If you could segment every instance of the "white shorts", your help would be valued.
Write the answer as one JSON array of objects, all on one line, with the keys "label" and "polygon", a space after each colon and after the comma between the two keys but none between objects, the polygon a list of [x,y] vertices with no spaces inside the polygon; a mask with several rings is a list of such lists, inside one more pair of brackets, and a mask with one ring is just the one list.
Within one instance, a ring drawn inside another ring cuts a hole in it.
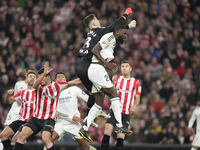
[{"label": "white shorts", "polygon": [[113,84],[110,79],[107,73],[107,72],[103,66],[99,64],[91,64],[88,70],[88,76],[89,80],[93,83],[92,90],[91,92],[94,93],[100,92],[101,90],[101,88],[109,88],[113,86]]},{"label": "white shorts", "polygon": [[195,146],[200,147],[200,133],[197,133],[195,136],[195,137],[192,143],[192,146]]},{"label": "white shorts", "polygon": [[75,139],[81,139],[84,137],[81,137],[78,133],[78,132],[81,128],[82,126],[79,124],[71,123],[73,124],[63,124],[56,122],[54,130],[55,131],[57,132],[59,136],[58,140],[60,141],[65,134],[67,133],[72,137]]},{"label": "white shorts", "polygon": [[19,111],[18,113],[11,111],[9,111],[9,113],[7,115],[4,125],[8,125],[12,123],[12,122],[17,120],[19,116]]}]

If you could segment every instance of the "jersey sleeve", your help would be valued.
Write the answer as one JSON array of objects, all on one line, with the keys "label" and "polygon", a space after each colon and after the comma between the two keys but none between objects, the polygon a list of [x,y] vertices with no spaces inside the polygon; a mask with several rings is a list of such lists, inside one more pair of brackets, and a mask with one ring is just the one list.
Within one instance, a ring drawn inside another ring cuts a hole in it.
[{"label": "jersey sleeve", "polygon": [[77,87],[76,91],[77,89],[77,97],[86,102],[88,101],[89,97],[84,91]]},{"label": "jersey sleeve", "polygon": [[61,91],[65,89],[67,87],[68,83],[69,82],[63,82],[59,81],[61,82],[55,82],[55,84],[57,84],[59,86],[60,90]]},{"label": "jersey sleeve", "polygon": [[141,95],[141,91],[142,89],[141,85],[139,81],[137,81],[136,86],[136,94]]},{"label": "jersey sleeve", "polygon": [[122,17],[121,17],[119,18],[112,23],[112,24],[104,28],[105,31],[108,32],[113,32],[115,27],[119,25],[125,25],[126,21],[127,20]]},{"label": "jersey sleeve", "polygon": [[14,87],[14,95],[18,93],[19,92],[17,86],[18,86],[18,82],[17,82]]},{"label": "jersey sleeve", "polygon": [[22,100],[21,95],[21,91],[18,91],[20,92],[16,92],[18,93],[13,96],[13,97],[16,101],[20,100],[21,101]]},{"label": "jersey sleeve", "polygon": [[[102,49],[104,49],[109,46],[109,42],[111,41],[107,40],[112,36],[113,36],[113,34],[110,36],[109,37],[107,33],[106,35],[105,35],[100,39],[99,44],[101,45]],[[110,35],[110,34],[109,33],[109,35]]]},{"label": "jersey sleeve", "polygon": [[196,109],[195,109],[192,114],[192,118],[191,116],[190,120],[188,124],[188,128],[192,127],[197,117],[196,113]]}]

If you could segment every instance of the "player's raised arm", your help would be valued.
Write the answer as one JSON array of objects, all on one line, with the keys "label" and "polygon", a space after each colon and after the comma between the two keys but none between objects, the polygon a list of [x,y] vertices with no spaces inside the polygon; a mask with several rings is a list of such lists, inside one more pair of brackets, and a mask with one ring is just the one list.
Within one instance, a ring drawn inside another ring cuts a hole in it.
[{"label": "player's raised arm", "polygon": [[45,62],[44,67],[44,72],[41,74],[40,74],[38,79],[34,82],[33,87],[34,89],[38,89],[39,86],[43,78],[49,74],[53,69],[49,69],[49,62]]},{"label": "player's raised arm", "polygon": [[131,8],[127,8],[122,16],[122,17],[119,18],[112,23],[114,24],[112,24],[107,27],[106,26],[107,30],[109,30],[110,32],[115,30],[114,29],[114,28],[119,25],[124,25],[125,23],[125,21],[127,18],[129,16],[133,13]]}]

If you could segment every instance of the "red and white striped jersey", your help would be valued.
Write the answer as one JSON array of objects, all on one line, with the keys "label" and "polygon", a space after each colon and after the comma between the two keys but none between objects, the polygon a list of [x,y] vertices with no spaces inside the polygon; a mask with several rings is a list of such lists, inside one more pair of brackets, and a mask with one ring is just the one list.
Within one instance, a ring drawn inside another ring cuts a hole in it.
[{"label": "red and white striped jersey", "polygon": [[34,112],[34,117],[40,119],[46,119],[50,118],[55,119],[55,117],[58,101],[59,95],[61,91],[67,87],[68,83],[69,82],[52,82],[50,85],[46,86],[39,85],[39,87],[36,92],[36,108]]},{"label": "red and white striped jersey", "polygon": [[115,84],[115,88],[119,96],[120,100],[121,107],[122,111],[122,113],[126,114],[130,114],[129,113],[131,107],[134,103],[135,95],[138,94],[140,95],[141,93],[141,86],[140,82],[136,79],[132,77],[127,79],[122,76],[118,76]]},{"label": "red and white striped jersey", "polygon": [[19,100],[21,101],[21,107],[19,115],[18,120],[23,121],[28,121],[33,115],[33,114],[35,107],[35,89],[31,90],[26,89],[26,90],[19,91],[16,95],[12,96],[14,97],[16,101]]}]

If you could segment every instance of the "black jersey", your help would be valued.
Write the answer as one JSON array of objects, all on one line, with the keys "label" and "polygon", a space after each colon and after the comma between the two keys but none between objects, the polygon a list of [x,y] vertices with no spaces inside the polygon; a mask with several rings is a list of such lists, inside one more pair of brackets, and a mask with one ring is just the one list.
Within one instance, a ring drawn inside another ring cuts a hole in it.
[{"label": "black jersey", "polygon": [[121,17],[119,18],[112,24],[104,28],[94,28],[89,31],[87,35],[87,37],[83,46],[79,51],[78,56],[79,58],[84,57],[86,57],[91,63],[92,56],[93,56],[92,52],[91,52],[95,45],[100,41],[101,37],[107,33],[112,32],[113,32],[115,27],[118,25],[122,25],[126,22],[125,21],[124,17]]}]

